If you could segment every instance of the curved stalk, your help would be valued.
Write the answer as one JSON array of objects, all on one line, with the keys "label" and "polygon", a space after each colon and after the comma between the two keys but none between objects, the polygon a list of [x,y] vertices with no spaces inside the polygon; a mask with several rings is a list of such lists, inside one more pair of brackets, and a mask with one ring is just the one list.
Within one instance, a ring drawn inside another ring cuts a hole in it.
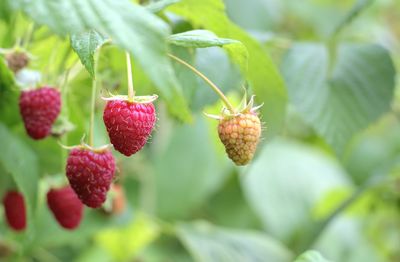
[{"label": "curved stalk", "polygon": [[96,93],[97,85],[97,81],[96,77],[98,60],[98,52],[94,57],[94,78],[93,76],[92,81],[91,108],[89,136],[89,144],[92,148],[93,147],[94,141],[94,123],[95,107]]},{"label": "curved stalk", "polygon": [[233,114],[235,113],[235,110],[231,103],[230,103],[228,99],[218,87],[210,80],[203,74],[195,68],[186,62],[179,58],[171,54],[168,54],[169,58],[170,57],[181,64],[187,67],[204,80],[218,95],[224,103],[230,112]]}]

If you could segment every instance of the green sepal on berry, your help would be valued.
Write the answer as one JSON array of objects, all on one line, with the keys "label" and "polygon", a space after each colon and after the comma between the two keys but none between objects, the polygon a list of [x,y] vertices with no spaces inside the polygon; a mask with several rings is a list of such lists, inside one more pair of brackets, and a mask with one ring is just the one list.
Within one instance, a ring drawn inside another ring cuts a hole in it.
[{"label": "green sepal on berry", "polygon": [[252,160],[261,136],[261,123],[257,111],[262,105],[256,106],[254,108],[254,96],[252,96],[249,102],[246,101],[246,97],[245,95],[242,104],[238,110],[231,111],[224,107],[222,111],[221,115],[212,115],[206,114],[208,117],[219,120],[218,129],[218,134],[221,141],[225,147],[226,152],[228,156],[236,165],[241,166],[248,164]]},{"label": "green sepal on berry", "polygon": [[263,104],[256,106],[254,106],[254,94],[250,99],[248,103],[247,100],[247,95],[245,94],[238,108],[233,111],[229,110],[227,107],[223,107],[221,111],[221,115],[215,115],[209,114],[204,112],[204,115],[210,118],[218,120],[222,120],[227,118],[231,118],[237,116],[241,114],[249,114],[249,113],[253,114],[257,114],[257,112],[263,105]]},{"label": "green sepal on berry", "polygon": [[142,104],[151,103],[155,101],[158,97],[156,94],[148,96],[134,96],[131,98],[130,99],[128,95],[116,95],[108,94],[111,96],[107,97],[102,97],[103,100],[108,101],[119,100],[126,101],[131,103]]},{"label": "green sepal on berry", "polygon": [[97,153],[101,153],[110,149],[111,148],[111,144],[107,144],[99,147],[95,147],[91,146],[84,142],[85,138],[85,135],[83,135],[83,136],[81,139],[80,144],[71,146],[67,146],[60,143],[59,144],[63,149],[70,150],[77,149],[88,150]]}]

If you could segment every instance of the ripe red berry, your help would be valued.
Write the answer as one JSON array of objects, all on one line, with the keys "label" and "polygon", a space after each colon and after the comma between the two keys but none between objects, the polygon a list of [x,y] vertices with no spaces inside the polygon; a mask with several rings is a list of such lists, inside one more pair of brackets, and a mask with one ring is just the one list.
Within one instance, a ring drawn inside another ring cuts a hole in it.
[{"label": "ripe red berry", "polygon": [[131,102],[124,100],[113,100],[108,101],[104,111],[103,118],[106,127],[111,141],[115,149],[126,156],[129,156],[141,150],[146,143],[154,127],[156,119],[154,104],[150,102],[146,103],[141,103]]},{"label": "ripe red berry", "polygon": [[66,170],[66,174],[72,188],[83,203],[92,208],[98,208],[105,202],[107,193],[110,187],[110,185],[114,177],[115,169],[115,161],[113,156],[108,149],[97,151],[84,148],[73,148],[70,152],[67,162]]},{"label": "ripe red berry", "polygon": [[10,227],[15,230],[18,231],[24,230],[26,227],[26,210],[25,205],[24,198],[22,194],[16,191],[8,191],[4,197],[3,199],[3,203],[5,210],[6,219]]},{"label": "ripe red berry", "polygon": [[83,209],[83,205],[73,190],[70,186],[66,186],[58,189],[51,189],[47,194],[47,203],[49,208],[58,222],[63,228],[68,229],[74,229],[78,227],[81,221],[82,217]]},{"label": "ripe red berry", "polygon": [[26,91],[22,91],[19,102],[20,112],[24,122],[25,128],[29,136],[35,139],[42,139],[46,137],[51,133],[51,129],[53,124],[57,118],[60,112],[61,104],[61,100],[59,91],[54,88],[48,87],[43,87],[38,89]]}]

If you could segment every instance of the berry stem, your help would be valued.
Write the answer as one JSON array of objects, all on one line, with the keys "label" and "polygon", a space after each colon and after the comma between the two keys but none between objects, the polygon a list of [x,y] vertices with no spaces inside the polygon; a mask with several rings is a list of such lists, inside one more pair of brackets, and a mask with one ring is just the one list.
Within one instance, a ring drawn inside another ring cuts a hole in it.
[{"label": "berry stem", "polygon": [[92,79],[92,85],[91,104],[91,111],[90,120],[89,139],[89,144],[92,148],[93,147],[94,141],[94,125],[95,105],[96,98],[97,80],[96,75],[97,71],[98,57],[99,54],[98,53],[94,55],[94,76]]},{"label": "berry stem", "polygon": [[230,112],[233,114],[235,113],[235,110],[231,103],[230,103],[228,99],[218,87],[210,80],[203,74],[194,67],[189,64],[181,59],[171,54],[168,54],[168,56],[181,64],[187,67],[204,80],[218,95],[224,103]]},{"label": "berry stem", "polygon": [[135,91],[134,91],[132,75],[132,69],[131,60],[129,52],[126,52],[126,60],[127,68],[128,86],[128,100],[131,102],[135,101],[134,100]]},{"label": "berry stem", "polygon": [[23,47],[24,50],[28,49],[28,46],[31,40],[33,34],[34,28],[34,22],[31,22],[29,25],[27,30],[24,36],[23,43],[22,41]]}]

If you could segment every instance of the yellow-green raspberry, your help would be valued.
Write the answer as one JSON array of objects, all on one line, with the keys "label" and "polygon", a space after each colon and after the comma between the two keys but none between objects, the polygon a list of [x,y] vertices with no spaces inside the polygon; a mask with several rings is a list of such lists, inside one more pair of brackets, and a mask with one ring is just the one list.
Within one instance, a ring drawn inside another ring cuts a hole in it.
[{"label": "yellow-green raspberry", "polygon": [[244,113],[234,116],[226,117],[220,120],[218,128],[219,138],[224,145],[229,158],[237,165],[241,166],[249,163],[253,157],[260,139],[261,131],[261,123],[259,117],[254,113]]}]

